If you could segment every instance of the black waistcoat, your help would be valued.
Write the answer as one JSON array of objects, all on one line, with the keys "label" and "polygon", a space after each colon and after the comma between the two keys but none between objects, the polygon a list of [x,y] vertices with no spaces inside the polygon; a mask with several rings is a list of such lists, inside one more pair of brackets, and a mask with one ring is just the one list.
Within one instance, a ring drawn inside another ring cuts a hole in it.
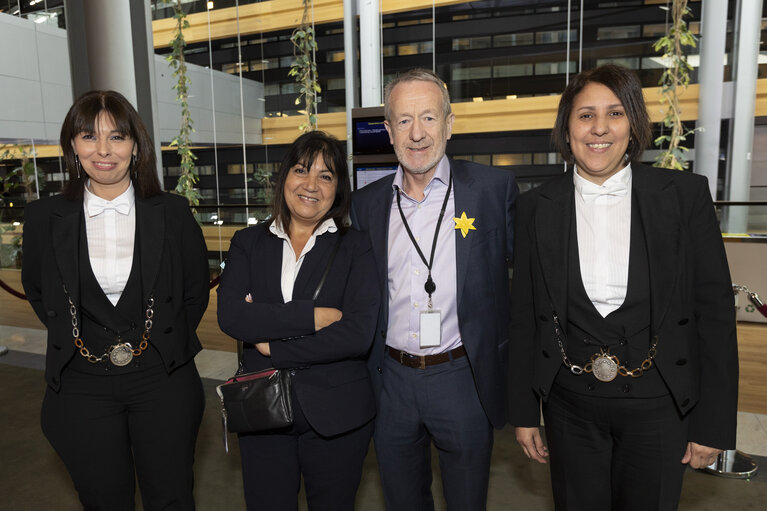
[{"label": "black waistcoat", "polygon": [[[570,230],[568,281],[568,306],[566,332],[566,351],[572,363],[583,366],[603,347],[608,348],[610,354],[618,357],[620,363],[628,370],[638,368],[647,357],[650,341],[651,304],[647,248],[642,224],[635,200],[632,200],[629,264],[626,298],[621,306],[606,317],[602,317],[590,300],[584,287],[581,273],[576,221],[573,212]],[[592,374],[574,375],[563,365],[556,379],[556,383],[576,392],[602,397],[655,397],[667,394],[668,390],[654,366],[638,378],[618,375],[612,382],[601,382]]]},{"label": "black waistcoat", "polygon": [[[138,225],[134,242],[133,261],[129,278],[117,304],[113,305],[106,296],[96,278],[90,263],[84,219],[81,226],[79,247],[80,283],[80,304],[78,310],[80,322],[80,334],[85,347],[94,355],[100,356],[106,352],[109,347],[120,342],[130,342],[133,348],[138,348],[144,329],[144,322],[146,311],[146,303],[142,303],[142,288]],[[139,356],[134,357],[131,363],[120,368],[107,360],[93,364],[76,352],[68,367],[78,371],[94,374],[122,374],[162,364],[159,354],[150,343],[148,348]]]}]

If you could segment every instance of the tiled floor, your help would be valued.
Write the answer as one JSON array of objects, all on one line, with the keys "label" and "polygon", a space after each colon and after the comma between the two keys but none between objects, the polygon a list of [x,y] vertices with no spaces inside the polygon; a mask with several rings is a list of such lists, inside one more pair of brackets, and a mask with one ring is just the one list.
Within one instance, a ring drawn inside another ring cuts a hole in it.
[{"label": "tiled floor", "polygon": [[[46,342],[46,331],[44,330],[5,326],[0,325],[0,346],[6,346],[9,350],[8,356],[12,356],[16,364],[28,367],[42,369],[42,358],[38,355],[44,355]],[[746,453],[762,456],[767,456],[767,415],[743,412],[738,413],[738,425],[737,448]],[[234,374],[237,364],[235,353],[210,350],[203,350],[195,359],[201,377],[217,380],[224,380]]]}]

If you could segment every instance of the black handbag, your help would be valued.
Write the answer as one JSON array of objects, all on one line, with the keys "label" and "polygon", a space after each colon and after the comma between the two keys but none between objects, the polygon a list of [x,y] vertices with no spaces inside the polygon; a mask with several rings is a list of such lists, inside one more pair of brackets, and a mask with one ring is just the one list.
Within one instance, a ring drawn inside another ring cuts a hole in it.
[{"label": "black handbag", "polygon": [[217,392],[222,402],[222,415],[225,429],[233,433],[241,433],[260,432],[288,427],[292,425],[293,417],[291,402],[291,379],[288,371],[279,369],[267,369],[257,372],[237,374],[217,387]]},{"label": "black handbag", "polygon": [[[235,375],[224,383],[215,388],[222,404],[222,416],[224,431],[224,447],[228,453],[228,441],[227,432],[238,433],[255,433],[281,429],[291,426],[293,422],[293,413],[291,401],[291,376],[289,370],[270,368],[255,372],[246,372],[242,364]],[[316,300],[325,281],[340,244],[342,235],[339,235],[324,272],[313,295],[313,300]]]}]

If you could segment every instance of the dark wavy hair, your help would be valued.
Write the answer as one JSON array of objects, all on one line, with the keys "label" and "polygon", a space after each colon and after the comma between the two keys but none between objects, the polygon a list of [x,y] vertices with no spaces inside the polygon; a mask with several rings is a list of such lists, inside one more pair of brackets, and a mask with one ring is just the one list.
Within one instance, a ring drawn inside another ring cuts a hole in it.
[{"label": "dark wavy hair", "polygon": [[574,163],[574,158],[568,142],[568,125],[575,98],[590,82],[599,83],[607,87],[616,95],[623,105],[630,127],[630,138],[626,154],[629,162],[637,161],[643,152],[650,144],[652,137],[651,125],[644,99],[641,84],[636,74],[631,70],[622,66],[611,64],[607,64],[579,74],[572,79],[562,94],[559,104],[555,125],[552,131],[551,139],[554,146],[568,163]]},{"label": "dark wavy hair", "polygon": [[336,177],[336,193],[334,201],[330,209],[317,224],[317,226],[329,218],[333,218],[341,234],[346,231],[351,201],[351,187],[347,167],[346,152],[340,141],[331,135],[321,131],[311,131],[300,136],[293,142],[281,164],[275,181],[272,211],[272,222],[279,221],[285,231],[290,233],[290,212],[284,196],[284,189],[286,180],[291,168],[299,164],[309,169],[316,158],[322,158],[327,168]]},{"label": "dark wavy hair", "polygon": [[63,195],[70,199],[82,199],[85,181],[89,178],[84,172],[78,172],[73,145],[74,138],[81,133],[91,133],[95,131],[98,118],[102,112],[109,116],[113,122],[116,129],[121,135],[132,138],[137,148],[136,161],[131,163],[130,173],[135,192],[140,197],[147,197],[163,193],[157,174],[157,164],[153,142],[137,112],[124,96],[117,92],[106,90],[93,90],[85,93],[77,99],[67,113],[61,128],[60,143],[69,178],[63,189]]}]

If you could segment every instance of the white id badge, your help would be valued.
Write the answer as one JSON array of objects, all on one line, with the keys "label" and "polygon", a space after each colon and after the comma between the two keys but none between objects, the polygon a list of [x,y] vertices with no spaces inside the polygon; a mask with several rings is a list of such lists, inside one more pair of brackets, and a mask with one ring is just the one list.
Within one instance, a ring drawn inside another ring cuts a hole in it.
[{"label": "white id badge", "polygon": [[440,346],[441,340],[441,315],[440,311],[434,310],[429,311],[422,311],[420,314],[420,348],[436,347]]}]

